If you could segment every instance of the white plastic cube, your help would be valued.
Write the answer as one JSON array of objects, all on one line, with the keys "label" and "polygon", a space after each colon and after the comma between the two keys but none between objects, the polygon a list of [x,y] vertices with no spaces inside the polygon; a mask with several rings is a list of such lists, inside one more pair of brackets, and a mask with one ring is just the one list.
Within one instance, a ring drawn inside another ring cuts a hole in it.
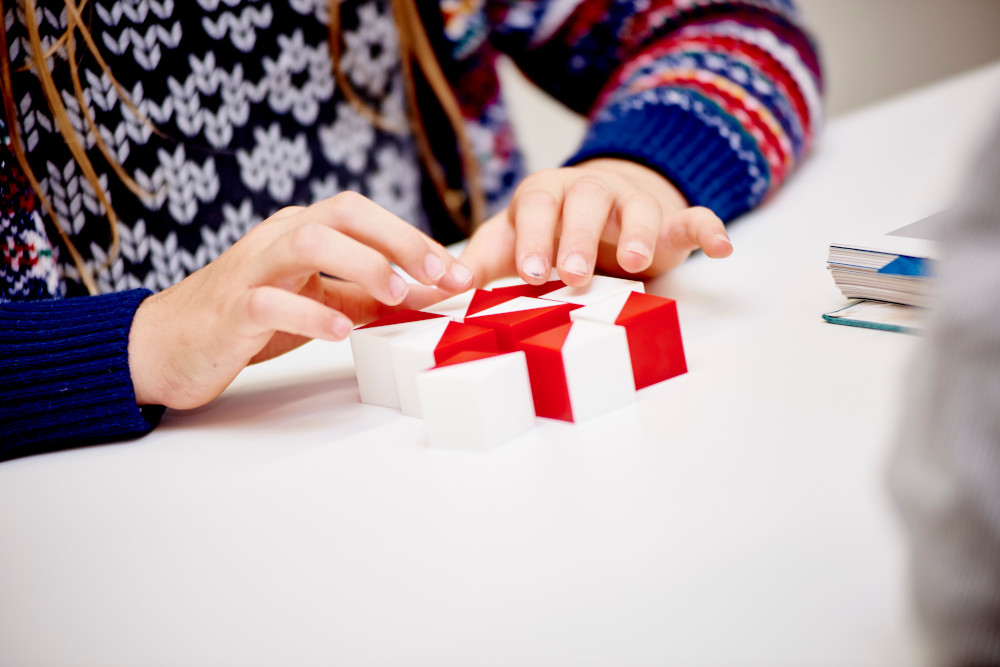
[{"label": "white plastic cube", "polygon": [[536,422],[526,361],[523,351],[486,355],[465,352],[472,360],[434,368],[419,374],[417,384],[430,446],[437,448],[468,449],[491,449],[531,429]]}]

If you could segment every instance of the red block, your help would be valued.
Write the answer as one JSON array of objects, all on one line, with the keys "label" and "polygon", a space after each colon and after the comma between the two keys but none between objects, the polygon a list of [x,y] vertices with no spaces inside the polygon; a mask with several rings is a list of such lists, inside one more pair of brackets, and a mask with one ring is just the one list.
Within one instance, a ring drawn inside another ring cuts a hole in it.
[{"label": "red block", "polygon": [[640,389],[687,372],[687,368],[676,305],[674,300],[654,295],[633,292],[578,309],[571,314],[574,320],[585,319],[598,322],[612,323],[624,327],[627,336],[635,381],[635,389]]},{"label": "red block", "polygon": [[465,323],[488,327],[495,330],[500,350],[505,351],[516,349],[517,342],[530,336],[569,322],[569,313],[580,307],[574,304],[556,303],[528,297],[518,297],[466,318]]}]

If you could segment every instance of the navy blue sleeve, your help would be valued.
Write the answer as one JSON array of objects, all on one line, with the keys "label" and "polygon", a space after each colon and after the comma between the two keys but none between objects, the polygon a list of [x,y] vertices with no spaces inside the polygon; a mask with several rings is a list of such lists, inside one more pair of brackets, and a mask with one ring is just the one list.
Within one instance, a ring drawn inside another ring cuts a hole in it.
[{"label": "navy blue sleeve", "polygon": [[155,426],[163,412],[162,406],[137,407],[129,370],[128,345],[130,327],[137,307],[152,292],[139,289],[100,296],[20,302],[0,302],[0,460],[70,447],[131,438],[147,433]]}]

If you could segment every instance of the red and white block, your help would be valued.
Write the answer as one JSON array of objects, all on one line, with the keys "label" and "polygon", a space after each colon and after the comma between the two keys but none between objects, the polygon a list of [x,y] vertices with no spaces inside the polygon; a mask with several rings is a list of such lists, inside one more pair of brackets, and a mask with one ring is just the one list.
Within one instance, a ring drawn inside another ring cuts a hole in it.
[{"label": "red and white block", "polygon": [[418,330],[393,339],[390,344],[390,349],[401,411],[408,416],[418,417],[422,415],[421,404],[417,386],[417,378],[420,373],[463,351],[497,352],[498,348],[495,332],[490,328],[460,323],[440,317]]},{"label": "red and white block", "polygon": [[539,285],[522,284],[503,286],[492,289],[478,289],[470,290],[447,299],[423,309],[423,311],[443,315],[458,322],[463,322],[466,317],[474,315],[493,307],[522,296],[537,298],[567,286],[561,280],[553,280]]},{"label": "red and white block", "polygon": [[440,315],[412,310],[402,310],[355,329],[351,332],[350,339],[361,401],[367,404],[399,409],[400,402],[390,346],[393,340],[429,326],[439,326],[439,322],[448,323],[447,319]]},{"label": "red and white block", "polygon": [[539,298],[584,306],[594,304],[609,298],[632,292],[644,293],[644,284],[638,281],[604,276],[593,276],[590,282],[584,287],[577,287],[565,286],[545,293]]},{"label": "red and white block", "polygon": [[503,351],[516,349],[517,342],[535,334],[569,322],[569,313],[580,306],[573,304],[555,302],[529,297],[518,297],[465,318],[465,323],[492,328],[496,333],[499,349]]},{"label": "red and white block", "polygon": [[576,320],[520,341],[516,347],[526,353],[535,412],[538,416],[577,422],[593,418],[627,405],[634,400],[635,390],[626,333],[622,327],[584,320]]},{"label": "red and white block", "polygon": [[535,425],[535,415],[526,359],[523,352],[497,352],[465,351],[418,375],[417,385],[430,446],[438,448],[491,449],[525,432]]},{"label": "red and white block", "polygon": [[617,325],[625,330],[628,342],[635,386],[637,390],[685,373],[687,369],[676,304],[672,299],[630,291],[575,310],[570,315],[575,322],[588,321]]}]

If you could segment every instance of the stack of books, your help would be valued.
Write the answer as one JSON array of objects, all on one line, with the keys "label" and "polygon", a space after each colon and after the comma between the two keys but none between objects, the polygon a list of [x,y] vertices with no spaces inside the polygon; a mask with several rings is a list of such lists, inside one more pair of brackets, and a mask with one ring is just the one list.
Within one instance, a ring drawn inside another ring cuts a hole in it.
[{"label": "stack of books", "polygon": [[824,315],[824,319],[834,323],[890,330],[911,332],[919,330],[919,314],[911,309],[929,305],[934,289],[934,266],[937,259],[937,241],[949,213],[944,211],[884,234],[829,244],[828,268],[836,284],[846,298],[855,300],[848,306]]}]

